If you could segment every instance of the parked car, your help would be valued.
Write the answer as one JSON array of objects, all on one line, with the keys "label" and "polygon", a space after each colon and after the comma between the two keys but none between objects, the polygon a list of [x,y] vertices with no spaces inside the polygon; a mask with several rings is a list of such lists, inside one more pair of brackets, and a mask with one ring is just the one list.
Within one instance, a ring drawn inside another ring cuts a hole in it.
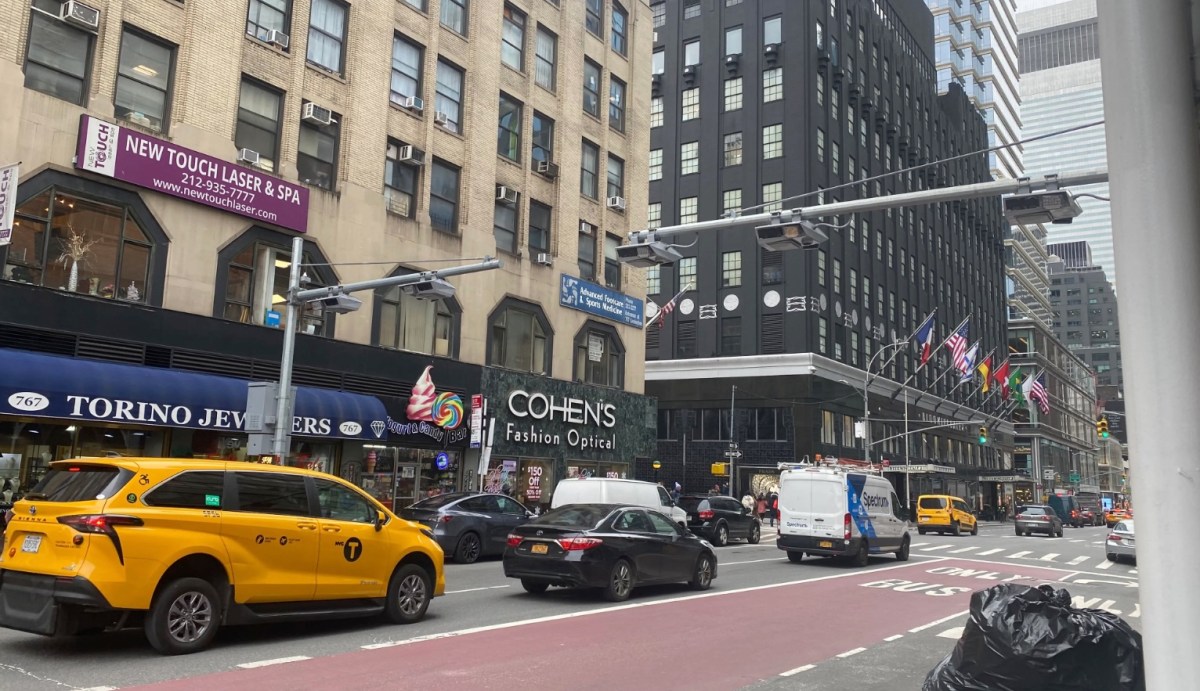
[{"label": "parked car", "polygon": [[1106,556],[1109,561],[1117,561],[1122,558],[1128,558],[1136,563],[1136,551],[1135,530],[1133,518],[1120,521],[1114,525],[1106,540]]},{"label": "parked car", "polygon": [[444,594],[443,553],[426,527],[400,519],[360,489],[339,478],[310,470],[240,462],[165,458],[94,458],[53,462],[42,480],[15,505],[5,550],[0,556],[0,626],[42,635],[64,635],[140,623],[151,646],[163,654],[193,653],[209,647],[221,626],[320,617],[384,616],[398,624],[422,620],[433,597]]},{"label": "parked car", "polygon": [[1042,532],[1050,536],[1063,537],[1063,520],[1057,515],[1052,507],[1044,505],[1025,505],[1015,519],[1015,527],[1016,535],[1030,535],[1035,532]]},{"label": "parked car", "polygon": [[716,546],[724,546],[732,539],[744,539],[750,544],[756,544],[760,541],[761,523],[751,509],[747,509],[735,498],[724,496],[684,495],[677,500],[677,506],[687,512],[687,528],[697,535],[709,540]]},{"label": "parked car", "polygon": [[439,495],[422,500],[403,509],[398,514],[403,518],[421,523],[431,528],[434,537],[445,553],[459,563],[473,563],[482,556],[503,554],[507,536],[512,529],[530,519],[534,514],[516,500],[504,495],[485,493],[456,492]]},{"label": "parked car", "polygon": [[507,577],[519,579],[527,592],[538,595],[551,586],[602,588],[606,599],[616,602],[628,599],[634,587],[658,583],[688,582],[694,590],[707,590],[717,574],[717,560],[711,544],[685,530],[663,513],[642,507],[605,504],[571,504],[547,513],[515,529],[508,537],[503,559],[504,572]]},{"label": "parked car", "polygon": [[943,534],[950,532],[957,536],[965,529],[973,535],[978,535],[977,519],[963,499],[946,495],[920,495],[917,504],[917,513],[918,533],[924,535],[928,531],[936,531]]}]

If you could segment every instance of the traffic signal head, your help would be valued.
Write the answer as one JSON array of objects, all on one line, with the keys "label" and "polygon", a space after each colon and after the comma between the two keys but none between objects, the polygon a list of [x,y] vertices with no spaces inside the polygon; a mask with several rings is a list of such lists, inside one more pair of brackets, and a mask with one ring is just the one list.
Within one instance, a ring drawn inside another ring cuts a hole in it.
[{"label": "traffic signal head", "polygon": [[1101,418],[1096,422],[1096,426],[1098,437],[1102,439],[1106,439],[1110,437],[1109,424],[1106,418]]},{"label": "traffic signal head", "polygon": [[981,426],[979,429],[979,444],[984,445],[988,443],[988,431],[986,426]]}]

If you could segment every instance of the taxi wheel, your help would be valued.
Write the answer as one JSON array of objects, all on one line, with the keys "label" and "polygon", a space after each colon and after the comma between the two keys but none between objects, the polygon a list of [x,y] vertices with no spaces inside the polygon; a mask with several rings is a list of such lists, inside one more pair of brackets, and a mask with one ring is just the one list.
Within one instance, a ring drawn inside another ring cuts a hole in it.
[{"label": "taxi wheel", "polygon": [[925,535],[928,531],[923,527],[919,527],[917,532],[921,535]]},{"label": "taxi wheel", "polygon": [[186,577],[170,582],[158,593],[144,619],[144,632],[151,646],[160,653],[168,655],[190,654],[208,648],[214,638],[219,627],[219,596],[212,584],[202,578]]},{"label": "taxi wheel", "polygon": [[961,536],[961,526],[957,521],[953,521],[951,525],[951,531],[954,536]]},{"label": "taxi wheel", "polygon": [[385,612],[388,619],[397,624],[408,624],[418,622],[424,617],[432,596],[431,576],[422,568],[415,564],[406,564],[397,570],[393,575],[388,588]]},{"label": "taxi wheel", "polygon": [[974,535],[978,535],[978,529],[979,531],[977,520],[973,525],[970,534],[974,536]]}]

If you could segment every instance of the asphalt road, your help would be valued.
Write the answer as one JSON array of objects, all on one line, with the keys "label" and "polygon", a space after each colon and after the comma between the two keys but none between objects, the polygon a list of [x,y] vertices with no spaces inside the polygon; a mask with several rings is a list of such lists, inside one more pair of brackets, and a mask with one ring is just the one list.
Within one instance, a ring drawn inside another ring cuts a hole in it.
[{"label": "asphalt road", "polygon": [[0,629],[0,689],[109,689],[151,684],[160,689],[380,688],[543,688],[691,688],[918,689],[927,671],[951,650],[965,620],[970,593],[1002,581],[1059,583],[1075,596],[1076,604],[1118,612],[1137,628],[1140,624],[1135,566],[1104,561],[1102,528],[1068,529],[1064,538],[1015,537],[1011,525],[987,525],[978,536],[913,536],[912,560],[902,565],[889,556],[876,558],[863,571],[821,558],[790,564],[766,534],[760,546],[738,545],[719,549],[719,575],[711,592],[695,594],[684,585],[639,589],[628,603],[615,606],[590,593],[553,589],[541,596],[526,595],[517,581],[504,579],[498,559],[447,567],[447,596],[434,601],[426,621],[405,628],[368,620],[223,630],[211,651],[184,657],[160,657],[151,651],[138,631],[57,640]]}]

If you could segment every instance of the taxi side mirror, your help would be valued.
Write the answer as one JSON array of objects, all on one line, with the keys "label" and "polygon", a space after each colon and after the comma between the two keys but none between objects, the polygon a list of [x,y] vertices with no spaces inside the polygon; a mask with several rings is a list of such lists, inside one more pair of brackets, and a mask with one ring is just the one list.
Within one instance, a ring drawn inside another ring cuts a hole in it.
[{"label": "taxi side mirror", "polygon": [[382,511],[377,511],[375,523],[375,528],[376,532],[381,531],[386,520],[386,514]]}]

